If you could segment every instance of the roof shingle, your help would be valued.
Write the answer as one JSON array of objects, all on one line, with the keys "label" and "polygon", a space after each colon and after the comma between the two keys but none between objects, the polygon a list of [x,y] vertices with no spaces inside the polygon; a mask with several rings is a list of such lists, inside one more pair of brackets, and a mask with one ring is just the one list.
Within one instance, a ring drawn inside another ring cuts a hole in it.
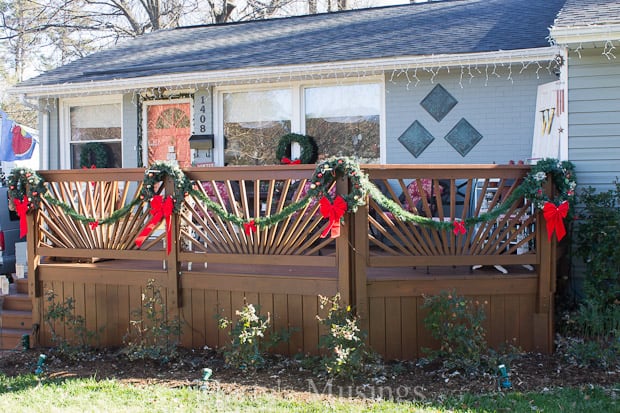
[{"label": "roof shingle", "polygon": [[345,61],[378,58],[468,53],[548,47],[548,30],[566,0],[544,0],[544,7],[536,0],[451,0],[439,2],[421,3],[323,14],[219,25],[209,25],[157,31],[128,41],[114,48],[96,53],[40,75],[17,86],[28,86],[76,83],[180,73]]},{"label": "roof shingle", "polygon": [[620,23],[620,1],[616,0],[567,0],[564,6],[560,11],[554,25],[555,28],[564,27],[569,27],[597,25],[612,23]]}]

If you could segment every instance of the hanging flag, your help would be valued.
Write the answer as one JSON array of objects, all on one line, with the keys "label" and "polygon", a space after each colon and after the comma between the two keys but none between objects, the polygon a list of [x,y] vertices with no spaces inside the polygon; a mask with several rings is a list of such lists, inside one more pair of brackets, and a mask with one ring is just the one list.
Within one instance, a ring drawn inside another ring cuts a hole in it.
[{"label": "hanging flag", "polygon": [[7,114],[0,110],[0,115],[2,118],[0,133],[0,160],[5,161],[26,160],[31,158],[37,143],[33,136],[22,127],[9,118]]}]

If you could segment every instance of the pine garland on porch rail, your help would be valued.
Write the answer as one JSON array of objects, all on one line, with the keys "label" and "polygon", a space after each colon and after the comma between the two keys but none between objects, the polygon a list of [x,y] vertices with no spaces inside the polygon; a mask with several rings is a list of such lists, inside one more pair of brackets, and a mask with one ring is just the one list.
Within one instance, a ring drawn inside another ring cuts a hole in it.
[{"label": "pine garland on porch rail", "polygon": [[[492,210],[464,220],[446,221],[438,221],[409,212],[398,203],[385,196],[368,178],[353,159],[346,157],[334,157],[318,163],[310,180],[310,188],[305,196],[288,205],[276,214],[248,219],[227,212],[219,203],[212,200],[202,192],[193,187],[191,182],[179,167],[168,162],[155,162],[146,171],[139,197],[123,207],[115,211],[107,217],[99,220],[79,213],[71,206],[49,195],[43,178],[34,171],[27,168],[15,168],[9,177],[9,196],[16,206],[16,200],[27,205],[29,210],[39,208],[42,196],[49,204],[59,207],[75,220],[88,224],[94,229],[97,225],[114,223],[129,213],[135,206],[144,201],[150,201],[160,192],[162,183],[169,177],[174,185],[173,193],[167,196],[172,199],[174,212],[179,212],[183,200],[188,194],[200,200],[219,217],[242,228],[248,233],[275,225],[307,207],[312,199],[322,200],[321,214],[327,217],[323,210],[323,204],[335,205],[339,197],[346,206],[346,212],[355,212],[359,206],[364,205],[367,195],[373,198],[377,204],[400,220],[439,230],[444,230],[464,233],[466,228],[482,223],[493,221],[506,212],[517,201],[523,197],[531,201],[535,207],[542,210],[551,204],[557,207],[566,202],[566,209],[570,208],[574,202],[576,182],[573,163],[566,161],[560,161],[550,158],[539,161],[510,196]],[[350,184],[350,192],[343,195],[330,196],[329,189],[336,179],[347,176]],[[558,195],[551,199],[543,189],[549,175],[553,181]]]}]

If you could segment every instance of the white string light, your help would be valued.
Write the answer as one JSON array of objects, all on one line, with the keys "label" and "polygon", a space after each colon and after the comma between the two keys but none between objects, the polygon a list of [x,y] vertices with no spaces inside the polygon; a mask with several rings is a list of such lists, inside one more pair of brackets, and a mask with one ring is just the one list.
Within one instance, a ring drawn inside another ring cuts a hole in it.
[{"label": "white string light", "polygon": [[488,65],[485,65],[485,78],[486,76],[485,83],[485,88],[488,85],[489,77],[488,69]]},{"label": "white string light", "polygon": [[[512,63],[497,61],[478,62],[474,61],[460,61],[450,65],[442,65],[439,59],[430,59],[426,64],[418,63],[407,65],[400,63],[391,68],[387,67],[378,68],[370,65],[364,68],[355,69],[345,65],[320,72],[309,69],[304,72],[297,68],[271,74],[267,73],[261,76],[243,78],[217,79],[202,82],[197,81],[173,83],[172,79],[169,83],[151,87],[127,87],[118,89],[97,87],[83,88],[77,85],[74,91],[56,95],[49,93],[39,98],[51,100],[60,97],[78,97],[98,95],[117,95],[131,93],[133,106],[138,104],[136,94],[153,93],[163,99],[173,99],[180,95],[186,96],[202,89],[221,86],[297,82],[317,82],[329,80],[339,83],[350,83],[352,79],[363,83],[367,78],[384,76],[390,84],[404,83],[404,87],[408,90],[425,82],[435,83],[443,70],[449,75],[454,73],[453,68],[460,68],[458,84],[461,88],[465,87],[463,80],[466,74],[470,85],[476,77],[484,78],[484,86],[488,86],[490,75],[515,82],[515,74],[522,75],[535,70],[536,78],[540,79],[540,71],[545,67],[543,62],[548,62],[547,69],[550,74],[559,64],[554,59],[534,60],[524,58],[521,62],[513,56],[508,56]],[[614,58],[615,45],[610,41],[606,46],[605,50],[609,59]],[[428,74],[423,77],[419,74],[420,69]],[[521,64],[519,70],[513,69],[513,65]]]},{"label": "white string light", "polygon": [[615,48],[612,41],[608,39],[605,43],[604,49],[602,53],[608,60],[615,59],[616,59],[616,56],[612,52]]}]

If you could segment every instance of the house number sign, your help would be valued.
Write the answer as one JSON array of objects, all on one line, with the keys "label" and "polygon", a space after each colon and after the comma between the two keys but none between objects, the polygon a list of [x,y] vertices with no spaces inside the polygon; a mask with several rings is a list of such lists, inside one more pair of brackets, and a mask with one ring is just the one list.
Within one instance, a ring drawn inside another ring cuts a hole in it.
[{"label": "house number sign", "polygon": [[208,90],[201,90],[196,92],[194,99],[195,108],[194,112],[195,116],[194,122],[196,134],[200,134],[211,133],[211,98]]}]

